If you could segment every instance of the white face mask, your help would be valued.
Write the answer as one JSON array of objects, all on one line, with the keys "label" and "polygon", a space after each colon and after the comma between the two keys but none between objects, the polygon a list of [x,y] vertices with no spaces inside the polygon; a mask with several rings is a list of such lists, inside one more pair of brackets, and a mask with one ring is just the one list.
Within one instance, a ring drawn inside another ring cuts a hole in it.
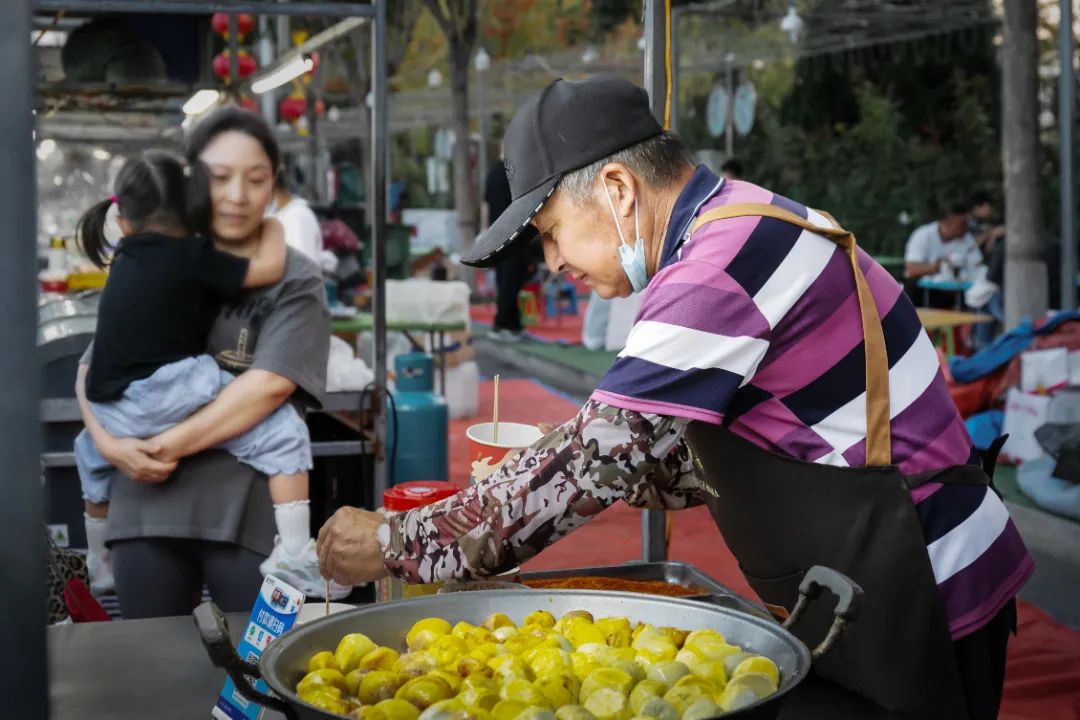
[{"label": "white face mask", "polygon": [[648,279],[643,239],[640,235],[639,225],[638,206],[635,198],[634,205],[635,227],[635,243],[632,248],[626,240],[610,194],[604,191],[607,198],[620,239],[620,263],[631,284],[634,293],[641,292],[647,285]]}]

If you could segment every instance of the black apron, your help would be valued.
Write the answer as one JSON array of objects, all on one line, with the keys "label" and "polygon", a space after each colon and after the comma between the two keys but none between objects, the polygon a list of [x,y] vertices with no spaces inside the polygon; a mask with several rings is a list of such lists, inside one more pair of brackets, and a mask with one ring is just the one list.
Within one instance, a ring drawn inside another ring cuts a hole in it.
[{"label": "black apron", "polygon": [[[840,228],[818,227],[779,207],[746,203],[728,205],[705,213],[694,223],[694,232],[706,223],[741,216],[766,216],[783,220],[831,239],[847,252],[855,276],[866,348],[867,408],[867,468],[842,468],[806,462],[763,450],[722,427],[692,421],[686,433],[713,517],[748,581],[758,595],[781,615],[793,608],[802,576],[810,566],[823,565],[844,573],[861,586],[865,594],[859,619],[844,630],[833,649],[814,661],[815,672],[902,717],[965,720],[968,715],[947,621],[910,491],[924,482],[988,484],[986,472],[973,465],[956,466],[915,477],[905,477],[891,462],[887,355],[877,308],[856,259],[854,236]],[[817,602],[789,629],[812,648],[826,635],[833,617]]]}]

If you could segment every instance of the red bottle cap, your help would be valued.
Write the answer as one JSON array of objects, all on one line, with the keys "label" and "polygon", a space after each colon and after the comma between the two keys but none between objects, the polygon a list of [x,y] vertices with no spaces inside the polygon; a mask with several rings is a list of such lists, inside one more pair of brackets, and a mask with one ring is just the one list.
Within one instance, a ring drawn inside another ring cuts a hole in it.
[{"label": "red bottle cap", "polygon": [[460,490],[456,484],[444,481],[410,481],[393,486],[385,491],[383,497],[383,507],[389,511],[404,511],[428,505],[457,494]]}]

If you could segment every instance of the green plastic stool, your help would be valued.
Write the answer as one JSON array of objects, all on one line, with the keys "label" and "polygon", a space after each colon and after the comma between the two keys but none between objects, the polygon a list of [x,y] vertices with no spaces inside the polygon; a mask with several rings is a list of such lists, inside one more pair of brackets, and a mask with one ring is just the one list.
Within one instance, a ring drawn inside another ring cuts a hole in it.
[{"label": "green plastic stool", "polygon": [[533,292],[523,290],[518,292],[518,307],[523,327],[530,327],[536,325],[539,321],[539,315],[538,302],[536,296]]}]

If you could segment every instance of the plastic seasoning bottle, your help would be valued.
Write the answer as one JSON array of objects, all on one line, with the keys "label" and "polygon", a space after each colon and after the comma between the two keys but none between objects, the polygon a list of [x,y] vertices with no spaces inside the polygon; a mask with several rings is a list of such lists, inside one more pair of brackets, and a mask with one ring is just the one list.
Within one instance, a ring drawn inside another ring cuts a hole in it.
[{"label": "plastic seasoning bottle", "polygon": [[[411,481],[398,484],[386,490],[383,496],[383,509],[387,515],[402,512],[429,505],[456,494],[461,490],[455,484],[443,481]],[[377,602],[385,602],[438,593],[442,583],[423,584],[419,585],[405,583],[393,577],[385,577],[377,582]]]}]

